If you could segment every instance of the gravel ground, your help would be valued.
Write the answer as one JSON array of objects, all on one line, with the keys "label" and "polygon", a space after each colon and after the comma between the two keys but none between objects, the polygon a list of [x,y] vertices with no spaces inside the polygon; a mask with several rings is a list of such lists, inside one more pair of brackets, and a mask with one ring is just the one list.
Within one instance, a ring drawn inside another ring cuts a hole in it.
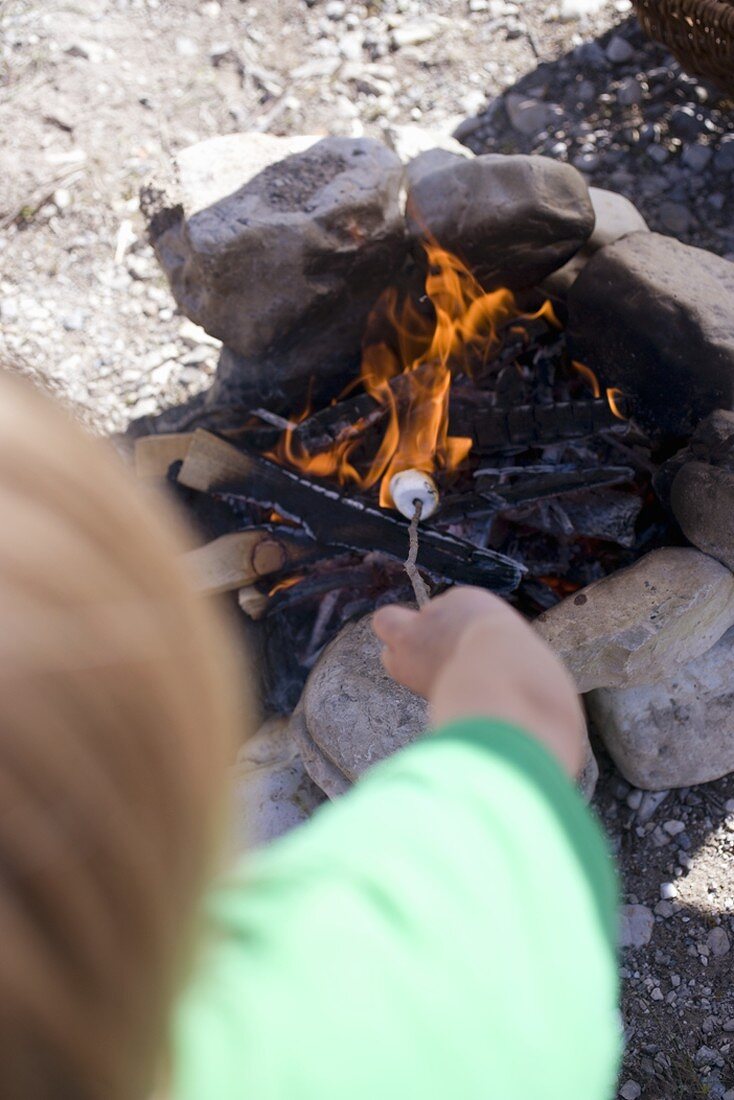
[{"label": "gravel ground", "polygon": [[[540,151],[576,164],[596,184],[622,191],[637,203],[652,227],[731,257],[734,253],[734,136],[731,109],[710,87],[685,75],[660,48],[646,43],[629,17],[630,0],[599,6],[597,1],[415,0],[239,2],[235,0],[4,0],[0,5],[0,127],[6,139],[0,152],[0,352],[46,382],[98,431],[118,431],[128,420],[180,402],[209,385],[219,344],[178,314],[144,238],[136,201],[140,181],[178,148],[214,134],[238,130],[385,135],[393,126],[415,123],[459,135],[476,151]],[[734,995],[730,981],[734,919],[734,777],[658,799],[630,789],[601,753],[602,775],[596,802],[620,862],[625,904],[646,907],[654,918],[651,941],[622,955],[627,1053],[619,1087],[623,1100],[734,1099]]]}]

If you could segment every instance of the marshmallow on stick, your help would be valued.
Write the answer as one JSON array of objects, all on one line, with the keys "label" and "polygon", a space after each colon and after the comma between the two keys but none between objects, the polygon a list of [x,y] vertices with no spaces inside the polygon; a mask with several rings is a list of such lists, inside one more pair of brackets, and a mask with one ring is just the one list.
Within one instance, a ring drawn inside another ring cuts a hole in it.
[{"label": "marshmallow on stick", "polygon": [[439,494],[438,489],[432,477],[428,474],[420,470],[411,468],[398,472],[391,478],[389,488],[396,509],[404,516],[410,520],[414,517],[417,500],[421,505],[420,519],[424,520],[435,512],[439,503]]}]

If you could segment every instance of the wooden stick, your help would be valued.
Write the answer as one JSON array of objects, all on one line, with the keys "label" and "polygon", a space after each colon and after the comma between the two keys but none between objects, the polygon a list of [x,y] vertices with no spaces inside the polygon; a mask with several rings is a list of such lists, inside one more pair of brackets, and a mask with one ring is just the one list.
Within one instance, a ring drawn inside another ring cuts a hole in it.
[{"label": "wooden stick", "polygon": [[182,432],[143,436],[135,440],[134,453],[135,474],[140,478],[165,478],[171,464],[185,458],[193,437],[192,432]]}]

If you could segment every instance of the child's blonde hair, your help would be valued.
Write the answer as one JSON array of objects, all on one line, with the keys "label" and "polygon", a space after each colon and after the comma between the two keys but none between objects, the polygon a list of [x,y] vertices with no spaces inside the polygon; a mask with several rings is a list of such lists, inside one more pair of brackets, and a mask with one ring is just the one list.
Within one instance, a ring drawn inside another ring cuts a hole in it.
[{"label": "child's blonde hair", "polygon": [[192,931],[194,907],[212,857],[225,761],[236,734],[238,664],[234,665],[230,639],[215,614],[190,592],[176,558],[181,548],[180,532],[164,501],[153,509],[107,446],[84,435],[60,410],[25,383],[0,371],[0,951],[0,1094],[30,1100],[125,1100],[147,1093],[164,1037],[165,1017]]}]

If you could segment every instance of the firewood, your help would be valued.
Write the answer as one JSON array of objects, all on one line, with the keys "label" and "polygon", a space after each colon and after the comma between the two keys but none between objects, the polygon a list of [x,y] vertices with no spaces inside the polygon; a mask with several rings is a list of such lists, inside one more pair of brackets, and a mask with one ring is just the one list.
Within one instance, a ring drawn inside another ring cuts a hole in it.
[{"label": "firewood", "polygon": [[[236,448],[213,434],[198,430],[177,478],[183,485],[202,491],[213,491],[234,502],[239,499],[274,509],[285,518],[297,523],[316,543],[364,552],[381,551],[402,563],[408,548],[408,524],[401,515],[380,509],[356,494],[347,494],[332,486],[286,469],[260,455]],[[524,568],[508,557],[428,527],[422,534],[418,565],[439,577],[455,582],[480,585],[501,592],[510,592],[519,584]]]},{"label": "firewood", "polygon": [[264,526],[224,535],[184,555],[183,559],[197,589],[208,594],[216,594],[247,586],[262,578],[274,575],[313,556],[316,548],[306,540]]},{"label": "firewood", "polygon": [[263,616],[267,608],[270,598],[267,594],[260,591],[255,586],[251,585],[239,589],[237,597],[239,606],[248,617],[256,621],[260,620]]},{"label": "firewood", "polygon": [[171,464],[185,458],[193,436],[192,432],[179,432],[144,436],[135,440],[134,456],[135,472],[139,478],[165,478]]},{"label": "firewood", "polygon": [[[450,435],[472,437],[475,452],[486,453],[514,446],[548,443],[571,438],[582,438],[619,425],[606,400],[598,399],[556,402],[550,405],[535,404],[508,406],[496,405],[494,395],[479,390],[469,393],[460,391],[450,396],[449,429]],[[389,405],[379,403],[369,395],[363,393],[328,407],[305,420],[294,429],[293,437],[311,455],[321,453],[378,425],[388,414]],[[398,406],[408,398],[413,375],[400,374],[388,383]]]},{"label": "firewood", "polygon": [[250,474],[251,464],[247,455],[214,434],[203,429],[195,429],[192,441],[177,477],[178,482],[189,488],[203,492],[207,492],[228,482],[236,482],[239,477],[245,478]]}]

